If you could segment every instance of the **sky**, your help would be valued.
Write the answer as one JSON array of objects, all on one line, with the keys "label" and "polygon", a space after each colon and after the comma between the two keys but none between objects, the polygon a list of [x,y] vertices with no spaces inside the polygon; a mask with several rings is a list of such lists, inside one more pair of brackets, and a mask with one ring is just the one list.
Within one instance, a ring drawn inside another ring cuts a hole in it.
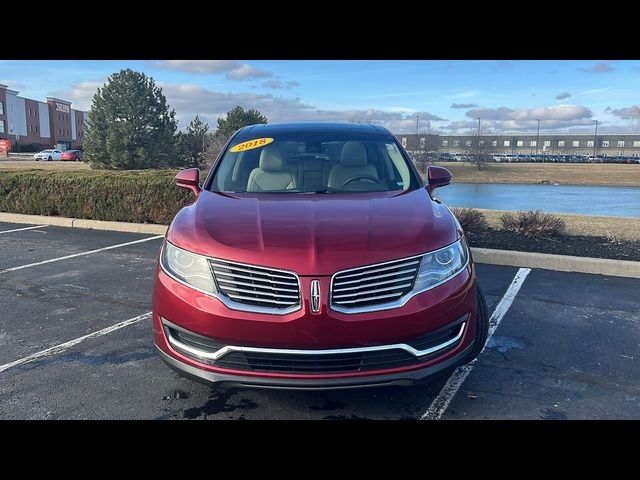
[{"label": "sky", "polygon": [[378,61],[320,60],[70,60],[64,61],[0,60],[0,83],[20,92],[20,96],[42,100],[49,95],[73,101],[72,108],[88,110],[97,88],[103,85],[109,75],[125,68],[141,71],[153,78],[162,89],[183,130],[196,115],[213,127],[219,117],[236,105],[261,110],[271,122],[296,121],[355,121],[381,124],[395,133],[416,133],[416,114],[420,132],[465,133],[477,129],[477,118],[481,119],[482,133],[496,132],[535,131],[539,118],[541,131],[589,132],[594,130],[594,120],[599,120],[598,130],[603,133],[640,133],[640,121],[632,118],[633,107],[640,105],[640,61],[593,61],[393,60]]}]

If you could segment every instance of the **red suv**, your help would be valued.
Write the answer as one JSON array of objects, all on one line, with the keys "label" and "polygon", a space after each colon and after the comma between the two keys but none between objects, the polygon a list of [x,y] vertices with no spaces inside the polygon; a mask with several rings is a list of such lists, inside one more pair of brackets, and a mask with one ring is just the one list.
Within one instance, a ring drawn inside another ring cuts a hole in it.
[{"label": "red suv", "polygon": [[153,296],[153,319],[155,342],[162,360],[183,375],[205,382],[230,382],[241,385],[307,389],[410,384],[475,358],[484,346],[488,329],[487,307],[477,285],[472,260],[462,229],[449,209],[432,195],[435,188],[450,184],[450,171],[434,166],[428,168],[426,186],[407,153],[389,131],[377,125],[317,123],[249,125],[232,136],[200,187],[197,168],[178,173],[176,185],[193,190],[197,199],[178,213],[169,228],[159,256]]}]

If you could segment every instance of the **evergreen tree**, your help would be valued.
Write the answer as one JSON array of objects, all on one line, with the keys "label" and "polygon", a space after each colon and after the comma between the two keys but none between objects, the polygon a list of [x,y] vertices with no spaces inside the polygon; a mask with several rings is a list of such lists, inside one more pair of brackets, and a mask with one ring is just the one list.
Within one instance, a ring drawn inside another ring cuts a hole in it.
[{"label": "evergreen tree", "polygon": [[217,128],[213,136],[210,136],[210,141],[204,155],[205,164],[209,165],[214,161],[226,142],[234,132],[243,127],[255,124],[264,124],[268,123],[267,117],[259,111],[255,109],[244,110],[241,106],[235,106],[222,117],[217,120]]},{"label": "evergreen tree", "polygon": [[215,135],[225,141],[236,131],[241,128],[249,125],[258,124],[264,124],[268,123],[267,118],[259,111],[255,109],[244,110],[241,106],[235,106],[228,112],[224,118],[222,117],[217,120],[217,129]]},{"label": "evergreen tree", "polygon": [[85,157],[94,168],[125,169],[144,169],[165,167],[173,162],[175,149],[175,132],[177,127],[174,110],[169,107],[160,87],[156,86],[154,80],[143,73],[125,69],[110,76],[107,82],[94,96],[85,133],[84,146]]},{"label": "evergreen tree", "polygon": [[188,168],[195,167],[199,168],[203,166],[203,154],[209,142],[209,136],[208,134],[209,126],[201,121],[197,114],[195,119],[190,122],[185,132],[179,134],[178,141],[178,157],[180,166]]}]

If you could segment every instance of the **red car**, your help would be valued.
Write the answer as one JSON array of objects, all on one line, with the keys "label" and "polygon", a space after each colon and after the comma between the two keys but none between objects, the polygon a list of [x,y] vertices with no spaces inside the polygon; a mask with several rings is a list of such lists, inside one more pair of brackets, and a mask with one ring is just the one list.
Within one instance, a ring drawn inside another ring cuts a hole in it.
[{"label": "red car", "polygon": [[159,257],[153,294],[153,320],[155,343],[162,359],[181,374],[206,383],[228,382],[248,386],[312,389],[411,384],[474,359],[484,346],[489,329],[485,300],[477,285],[471,255],[461,227],[449,209],[432,195],[435,188],[450,184],[451,172],[441,167],[429,166],[426,186],[409,157],[393,135],[381,126],[331,123],[292,123],[248,126],[238,131],[228,142],[201,186],[197,169],[184,170],[176,176],[177,186],[192,189],[197,199],[178,213],[168,229]]},{"label": "red car", "polygon": [[80,150],[68,150],[61,153],[61,160],[64,161],[82,161],[83,157],[83,152]]}]

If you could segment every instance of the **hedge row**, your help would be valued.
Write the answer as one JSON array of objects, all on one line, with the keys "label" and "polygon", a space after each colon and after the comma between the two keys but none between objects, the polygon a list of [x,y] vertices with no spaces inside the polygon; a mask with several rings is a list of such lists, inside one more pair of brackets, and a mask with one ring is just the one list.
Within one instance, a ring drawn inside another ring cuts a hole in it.
[{"label": "hedge row", "polygon": [[177,171],[161,170],[129,171],[116,172],[112,171],[84,171],[56,172],[37,170],[5,171],[0,172],[0,211],[25,214],[58,216],[87,219],[144,223],[169,224],[173,217],[181,207],[193,200],[192,193],[175,185],[174,177]]}]

